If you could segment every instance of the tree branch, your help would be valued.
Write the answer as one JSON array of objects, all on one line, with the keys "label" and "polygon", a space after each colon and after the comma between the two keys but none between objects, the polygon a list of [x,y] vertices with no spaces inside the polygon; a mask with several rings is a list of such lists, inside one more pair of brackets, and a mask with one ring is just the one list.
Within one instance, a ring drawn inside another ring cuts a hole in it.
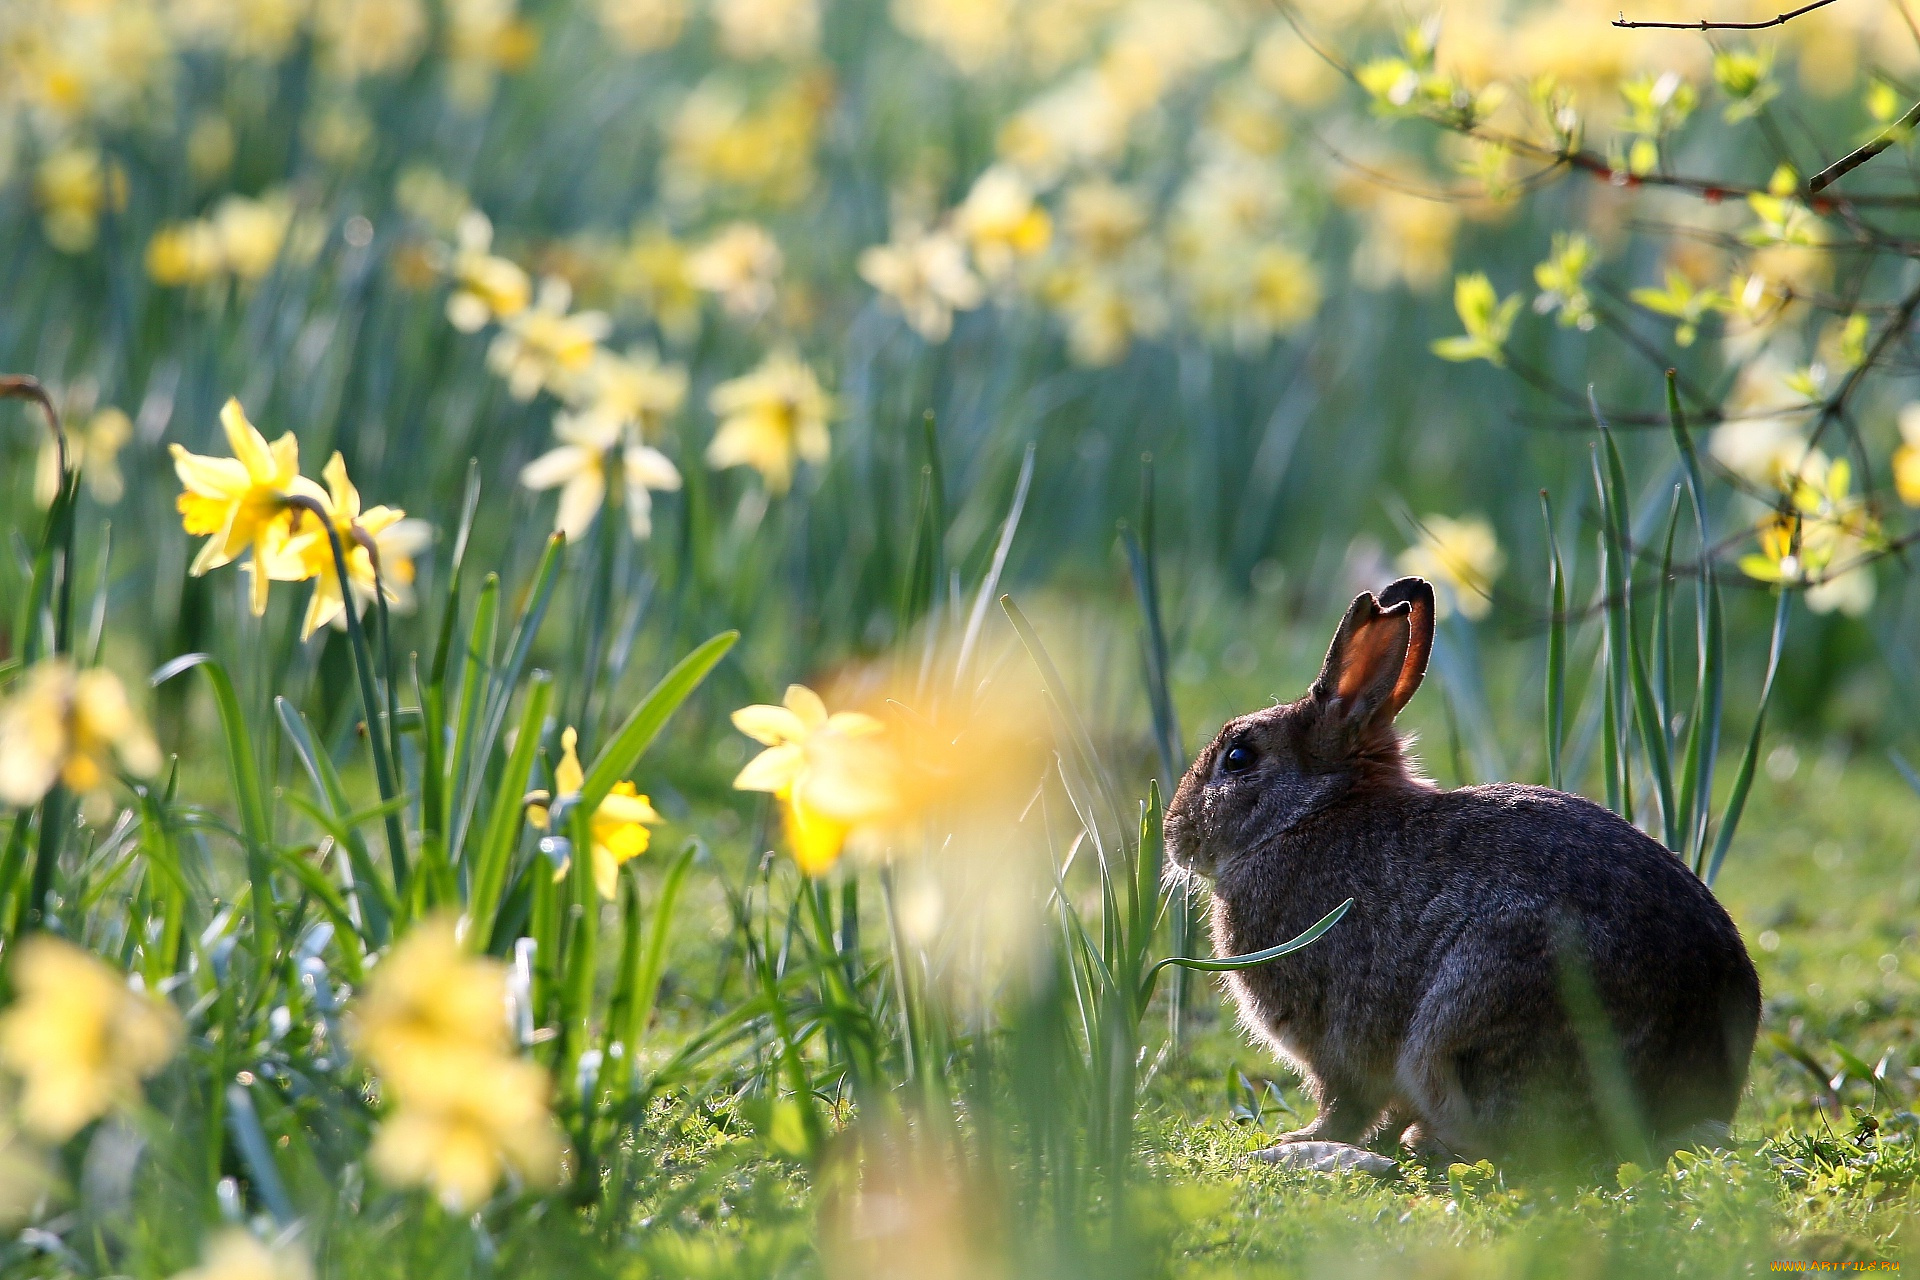
[{"label": "tree branch", "polygon": [[1781,26],[1802,15],[1825,7],[1836,0],[1813,0],[1801,7],[1766,20],[1751,22],[1730,22],[1702,19],[1690,22],[1650,21],[1629,21],[1623,14],[1611,24],[1615,28],[1632,29],[1697,30],[1701,31],[1722,30],[1752,31]]},{"label": "tree branch", "polygon": [[1808,191],[1816,193],[1879,154],[1910,133],[1920,121],[1920,102],[1916,104],[1874,139],[1833,163],[1808,180]]}]

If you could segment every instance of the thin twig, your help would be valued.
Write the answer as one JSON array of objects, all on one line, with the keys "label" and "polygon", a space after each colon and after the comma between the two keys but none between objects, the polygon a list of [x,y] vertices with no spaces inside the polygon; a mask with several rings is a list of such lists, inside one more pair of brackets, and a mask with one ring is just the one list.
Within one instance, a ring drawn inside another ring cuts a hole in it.
[{"label": "thin twig", "polygon": [[1808,180],[1808,192],[1818,192],[1884,151],[1910,133],[1920,121],[1920,101],[1916,103],[1896,121],[1884,129],[1879,136],[1828,166]]},{"label": "thin twig", "polygon": [[1623,12],[1611,25],[1620,29],[1711,30],[1737,30],[1746,31],[1761,30],[1783,25],[1798,17],[1831,4],[1836,0],[1812,0],[1800,8],[1780,14],[1770,19],[1752,22],[1730,22],[1701,19],[1689,22],[1651,21],[1631,21],[1626,19]]}]

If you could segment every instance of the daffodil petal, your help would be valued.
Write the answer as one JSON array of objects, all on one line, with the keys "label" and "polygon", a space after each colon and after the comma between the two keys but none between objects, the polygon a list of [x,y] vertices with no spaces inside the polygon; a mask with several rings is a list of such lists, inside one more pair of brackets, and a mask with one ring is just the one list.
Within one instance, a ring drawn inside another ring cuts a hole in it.
[{"label": "daffodil petal", "polygon": [[735,778],[733,785],[738,790],[770,792],[780,792],[788,789],[805,764],[805,754],[799,746],[789,743],[769,747],[748,763]]},{"label": "daffodil petal", "polygon": [[731,718],[734,725],[740,732],[764,744],[771,746],[798,741],[806,736],[807,728],[798,716],[787,707],[762,704],[757,704],[735,710]]}]

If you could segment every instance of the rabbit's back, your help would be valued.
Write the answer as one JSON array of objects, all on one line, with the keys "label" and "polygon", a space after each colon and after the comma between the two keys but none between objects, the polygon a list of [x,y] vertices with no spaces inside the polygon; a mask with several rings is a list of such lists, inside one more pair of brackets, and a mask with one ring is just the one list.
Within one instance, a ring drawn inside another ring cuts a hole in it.
[{"label": "rabbit's back", "polygon": [[[1396,1095],[1416,1087],[1415,1077],[1460,1083],[1475,1076],[1511,1105],[1585,1074],[1597,1036],[1617,1050],[1645,1122],[1656,1135],[1730,1119],[1743,1084],[1759,1013],[1759,984],[1736,927],[1710,892],[1672,853],[1611,812],[1579,797],[1538,787],[1499,784],[1446,791],[1411,786],[1354,792],[1218,875],[1215,892],[1216,945],[1244,953],[1292,935],[1345,896],[1357,899],[1350,917],[1312,949],[1240,976],[1233,984],[1248,1020],[1318,1072],[1326,1064]],[[1568,1015],[1569,1002],[1597,1006],[1582,1021]]]}]

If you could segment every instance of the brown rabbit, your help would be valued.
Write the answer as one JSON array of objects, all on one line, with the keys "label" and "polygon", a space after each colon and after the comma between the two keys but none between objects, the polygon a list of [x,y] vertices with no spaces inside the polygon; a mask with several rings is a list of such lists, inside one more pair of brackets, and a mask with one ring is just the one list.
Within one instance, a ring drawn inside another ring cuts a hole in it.
[{"label": "brown rabbit", "polygon": [[[1318,678],[1303,699],[1230,720],[1184,776],[1165,818],[1168,848],[1177,867],[1211,878],[1213,947],[1219,955],[1250,953],[1293,937],[1349,897],[1355,905],[1329,933],[1302,952],[1227,976],[1245,1026],[1303,1072],[1321,1108],[1317,1120],[1280,1143],[1358,1144],[1391,1125],[1408,1124],[1405,1145],[1428,1157],[1539,1157],[1633,1153],[1627,1132],[1665,1148],[1705,1135],[1724,1136],[1743,1089],[1761,1004],[1758,978],[1735,925],[1707,888],[1673,854],[1615,814],[1574,794],[1510,783],[1442,790],[1413,771],[1392,721],[1421,683],[1433,641],[1434,597],[1430,583],[1410,577],[1352,602]],[[1286,1148],[1263,1153],[1289,1163],[1349,1167],[1360,1154],[1345,1147]]]}]

